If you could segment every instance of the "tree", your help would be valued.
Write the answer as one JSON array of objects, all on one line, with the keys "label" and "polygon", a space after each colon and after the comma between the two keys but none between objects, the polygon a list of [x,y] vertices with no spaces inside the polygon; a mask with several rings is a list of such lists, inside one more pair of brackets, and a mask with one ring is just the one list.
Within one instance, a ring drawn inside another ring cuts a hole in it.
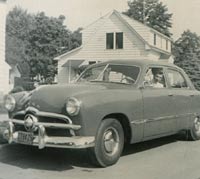
[{"label": "tree", "polygon": [[8,13],[6,20],[6,62],[12,66],[18,64],[24,73],[22,76],[29,73],[29,68],[27,68],[26,60],[28,58],[26,54],[26,48],[28,44],[29,43],[27,39],[30,31],[32,28],[33,17],[24,10],[19,7],[14,7],[13,10]]},{"label": "tree", "polygon": [[80,35],[80,29],[73,32],[67,29],[67,28],[64,24],[65,17],[61,14],[58,18],[46,16],[44,12],[42,12],[35,14],[30,14],[24,10],[19,7],[15,7],[12,11],[10,11],[7,17],[6,38],[6,61],[10,64],[18,64],[22,66],[22,67],[26,66],[25,63],[28,64],[29,74],[28,76],[32,78],[38,77],[38,79],[42,79],[46,82],[51,82],[54,77],[56,73],[56,69],[57,65],[53,59],[57,56],[79,46],[81,44]]},{"label": "tree", "polygon": [[72,47],[72,49],[76,48],[80,46],[82,42],[82,39],[81,34],[82,28],[78,28],[78,29],[74,31],[71,35]]},{"label": "tree", "polygon": [[123,13],[125,14],[132,18],[133,18],[147,25],[164,34],[171,38],[172,34],[171,32],[170,34],[170,29],[172,26],[171,20],[172,16],[172,14],[170,13],[168,13],[168,9],[163,3],[158,1],[159,0],[134,0],[128,2],[129,9],[125,12]]},{"label": "tree", "polygon": [[54,76],[56,72],[56,65],[53,59],[62,52],[62,48],[63,46],[68,47],[69,45],[69,39],[70,31],[66,29],[66,28],[63,24],[64,20],[64,16],[60,16],[59,18],[49,17],[44,14],[46,13],[41,12],[34,16],[34,23],[33,21],[34,28],[30,31],[28,39],[29,43],[26,53],[28,54],[29,58],[29,64],[31,68],[31,76],[33,77],[37,76],[41,76],[45,81],[47,78],[54,77]]},{"label": "tree", "polygon": [[186,30],[188,31],[184,31],[180,38],[176,41],[175,42],[172,49],[172,52],[175,58],[174,59],[174,63],[178,66],[184,69],[189,76],[193,83],[196,88],[200,90],[200,37],[195,33],[190,32],[192,31]]}]

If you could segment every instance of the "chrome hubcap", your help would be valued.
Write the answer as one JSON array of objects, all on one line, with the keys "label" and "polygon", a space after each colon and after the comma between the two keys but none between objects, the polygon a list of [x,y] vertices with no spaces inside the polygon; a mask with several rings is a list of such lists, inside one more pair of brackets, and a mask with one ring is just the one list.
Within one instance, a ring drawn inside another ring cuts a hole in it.
[{"label": "chrome hubcap", "polygon": [[199,133],[200,133],[200,118],[196,117],[194,121],[194,127],[196,132]]},{"label": "chrome hubcap", "polygon": [[115,154],[118,150],[119,144],[119,135],[116,129],[114,128],[110,128],[106,130],[103,137],[104,147],[106,152],[111,155]]}]

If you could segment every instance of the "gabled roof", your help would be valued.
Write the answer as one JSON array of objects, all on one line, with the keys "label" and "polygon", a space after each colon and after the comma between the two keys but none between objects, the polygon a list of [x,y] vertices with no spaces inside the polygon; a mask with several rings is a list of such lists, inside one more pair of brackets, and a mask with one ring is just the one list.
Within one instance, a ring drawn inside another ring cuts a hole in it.
[{"label": "gabled roof", "polygon": [[67,55],[71,54],[78,51],[82,49],[82,46],[78,47],[65,53],[54,58],[54,60],[59,60],[63,57]]},{"label": "gabled roof", "polygon": [[[94,22],[84,28],[82,31],[83,32],[89,28],[93,28],[97,30],[95,32],[98,31],[101,26],[111,15],[115,14],[122,23],[128,27],[131,32],[133,32],[145,45],[147,50],[148,49],[152,49],[161,53],[168,54],[166,55],[170,55],[170,53],[161,49],[158,48],[150,44],[149,43],[147,39],[148,39],[149,32],[153,32],[157,34],[170,41],[172,41],[172,39],[167,36],[148,26],[134,19],[129,17],[126,15],[121,13],[116,10],[114,10],[101,17]],[[74,52],[76,52],[81,51],[83,46],[81,46],[57,57],[53,60],[58,60]],[[94,33],[88,38],[91,39],[92,37],[92,35],[96,34]]]},{"label": "gabled roof", "polygon": [[168,41],[172,41],[172,39],[165,35],[150,27],[145,24],[142,23],[134,19],[129,17],[126,15],[119,12],[115,10],[112,12],[115,13],[120,20],[134,33],[148,46],[154,49],[154,50],[166,53],[168,53],[169,52],[156,48],[158,47],[152,46],[152,45],[148,43],[147,38],[148,40],[148,33],[152,31],[153,32],[157,34],[158,34],[164,38],[170,40]]},{"label": "gabled roof", "polygon": [[113,11],[120,16],[121,16],[122,20],[124,20],[124,22],[128,23],[131,27],[135,29],[135,31],[136,31],[143,37],[145,37],[145,31],[140,30],[145,27],[146,31],[152,31],[158,34],[171,41],[173,40],[169,37],[150,27],[147,25],[140,22],[139,21],[129,17],[129,16],[126,15],[115,10]]}]

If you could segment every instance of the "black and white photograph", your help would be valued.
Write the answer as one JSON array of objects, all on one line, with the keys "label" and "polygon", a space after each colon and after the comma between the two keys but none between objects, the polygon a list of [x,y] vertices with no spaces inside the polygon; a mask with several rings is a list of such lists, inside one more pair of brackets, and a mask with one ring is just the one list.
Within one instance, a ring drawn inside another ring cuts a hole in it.
[{"label": "black and white photograph", "polygon": [[200,179],[200,0],[194,0],[31,0],[0,0],[0,179],[100,179],[105,178],[124,179]]}]

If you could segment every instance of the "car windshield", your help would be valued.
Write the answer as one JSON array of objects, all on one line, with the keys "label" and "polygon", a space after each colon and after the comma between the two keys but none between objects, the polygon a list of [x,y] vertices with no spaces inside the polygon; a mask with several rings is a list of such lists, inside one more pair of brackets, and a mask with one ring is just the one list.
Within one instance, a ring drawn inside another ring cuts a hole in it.
[{"label": "car windshield", "polygon": [[89,68],[81,74],[81,75],[77,81],[78,82],[82,82],[86,81],[93,82],[106,82],[117,83],[130,84],[134,84],[136,81],[137,80],[140,69],[139,67],[134,66],[122,65],[109,64],[105,65]]}]

